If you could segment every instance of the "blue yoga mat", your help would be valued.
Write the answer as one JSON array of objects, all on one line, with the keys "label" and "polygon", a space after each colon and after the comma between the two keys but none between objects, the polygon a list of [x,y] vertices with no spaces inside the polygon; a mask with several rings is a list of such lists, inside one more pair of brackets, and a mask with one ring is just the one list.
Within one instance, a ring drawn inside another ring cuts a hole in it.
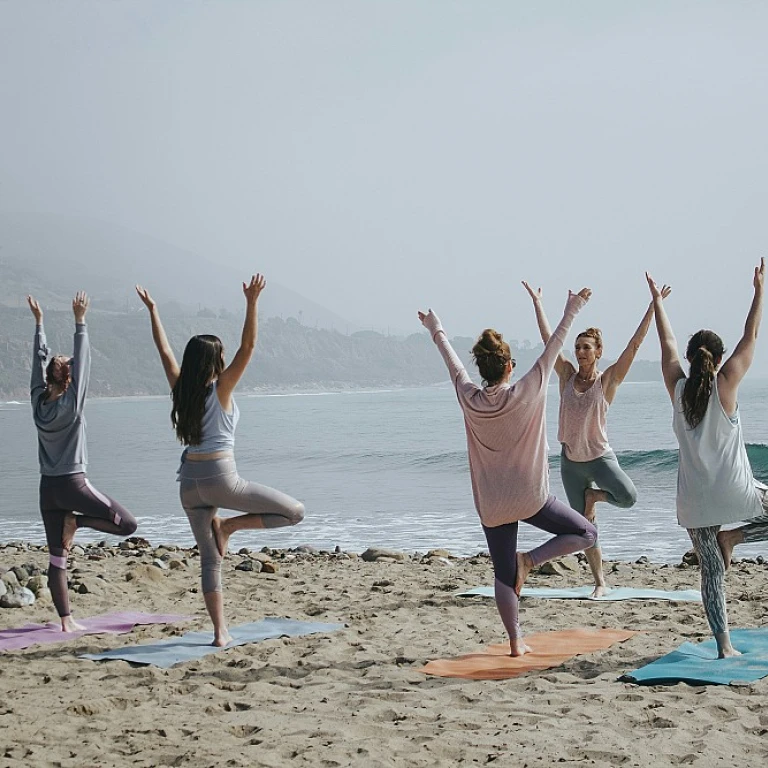
[{"label": "blue yoga mat", "polygon": [[282,637],[289,637],[331,632],[341,629],[345,625],[336,623],[307,622],[280,618],[266,618],[259,621],[245,624],[231,628],[230,633],[233,639],[228,645],[222,648],[211,646],[212,636],[211,631],[201,632],[190,632],[178,637],[156,642],[124,647],[97,654],[82,654],[81,658],[96,660],[123,660],[138,664],[152,665],[163,668],[168,668],[180,663],[193,660],[237,646]]},{"label": "blue yoga mat", "polygon": [[[520,596],[524,598],[574,599],[585,599],[597,601],[649,600],[684,601],[696,601],[701,602],[701,593],[697,590],[663,590],[627,587],[619,587],[611,589],[609,593],[599,598],[590,598],[595,587],[589,586],[572,588],[524,587]],[[494,587],[479,587],[456,594],[461,597],[475,596],[494,597]]]},{"label": "blue yoga mat", "polygon": [[625,675],[619,679],[644,684],[672,684],[677,682],[723,684],[740,683],[750,683],[768,676],[768,628],[754,629],[735,629],[730,632],[732,646],[742,652],[741,656],[722,659],[717,659],[717,647],[714,638],[698,644],[685,642],[676,650],[645,666]]}]

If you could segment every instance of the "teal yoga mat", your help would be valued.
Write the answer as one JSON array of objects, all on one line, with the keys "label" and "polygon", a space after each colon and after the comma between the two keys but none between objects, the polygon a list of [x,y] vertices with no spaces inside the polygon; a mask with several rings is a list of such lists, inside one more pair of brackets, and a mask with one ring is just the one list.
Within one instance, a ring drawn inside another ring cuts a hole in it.
[{"label": "teal yoga mat", "polygon": [[265,619],[230,628],[230,633],[233,639],[228,645],[222,648],[212,646],[212,632],[189,632],[182,636],[157,642],[124,647],[97,654],[82,654],[81,658],[93,660],[123,660],[133,663],[168,668],[180,663],[193,660],[237,646],[286,636],[290,637],[332,632],[340,629],[345,625],[337,623],[308,622],[279,618],[265,618]]},{"label": "teal yoga mat", "polygon": [[[613,588],[607,595],[597,598],[590,597],[594,587],[590,586],[570,588],[526,587],[522,589],[521,598],[575,599],[585,599],[597,601],[648,600],[683,601],[696,601],[701,602],[701,593],[697,590],[663,590],[627,587],[621,587]],[[479,587],[458,593],[457,596],[464,597],[475,596],[494,597],[494,587]]]},{"label": "teal yoga mat", "polygon": [[707,684],[751,683],[768,675],[768,628],[754,629],[737,629],[729,631],[734,649],[741,651],[741,656],[723,659],[717,659],[717,647],[714,638],[698,644],[685,642],[676,650],[645,666],[623,676],[621,680],[644,684],[672,684],[680,682]]}]

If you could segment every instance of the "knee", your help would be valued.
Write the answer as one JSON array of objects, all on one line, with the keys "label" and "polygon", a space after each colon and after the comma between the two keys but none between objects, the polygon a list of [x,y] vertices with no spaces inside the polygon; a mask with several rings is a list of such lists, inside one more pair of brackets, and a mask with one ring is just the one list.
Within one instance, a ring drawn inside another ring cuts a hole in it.
[{"label": "knee", "polygon": [[222,592],[221,579],[221,566],[222,560],[220,556],[218,557],[211,557],[201,558],[201,572],[202,590],[205,595],[211,592]]},{"label": "knee", "polygon": [[305,507],[300,501],[295,501],[290,506],[288,510],[288,515],[287,515],[291,525],[295,525],[301,523],[305,516]]},{"label": "knee", "polygon": [[49,553],[49,568],[48,573],[49,581],[52,576],[51,569],[57,569],[61,571],[67,571],[67,554],[64,550],[60,550],[62,554]]},{"label": "knee", "polygon": [[616,504],[619,508],[631,508],[637,501],[637,489],[632,485],[623,489],[619,493],[615,494]]},{"label": "knee", "polygon": [[597,528],[593,524],[588,521],[585,521],[585,530],[583,534],[583,537],[586,543],[584,549],[588,549],[592,547],[596,544],[598,537]]},{"label": "knee", "polygon": [[138,524],[136,520],[132,518],[123,520],[121,526],[124,532],[124,536],[129,536],[134,534],[138,528]]}]

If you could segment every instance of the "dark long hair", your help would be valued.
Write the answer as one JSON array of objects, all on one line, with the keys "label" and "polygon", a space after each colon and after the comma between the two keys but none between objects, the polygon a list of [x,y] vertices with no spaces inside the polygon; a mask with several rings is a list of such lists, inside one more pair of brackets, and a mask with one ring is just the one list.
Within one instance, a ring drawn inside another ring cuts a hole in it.
[{"label": "dark long hair", "polygon": [[196,335],[189,340],[185,348],[179,376],[171,392],[172,404],[171,421],[180,442],[186,445],[198,445],[201,441],[202,422],[206,398],[211,388],[211,382],[224,370],[222,341],[215,335]]},{"label": "dark long hair", "polygon": [[689,426],[693,429],[699,424],[705,415],[712,390],[716,369],[725,351],[721,338],[711,330],[700,330],[690,338],[686,352],[686,358],[690,364],[690,371],[682,393],[682,405],[685,418]]},{"label": "dark long hair", "polygon": [[71,373],[71,363],[68,357],[61,355],[56,355],[50,359],[46,366],[45,373],[46,384],[45,393],[46,398],[50,396],[52,386],[57,386],[64,394],[67,390],[70,382],[70,376],[65,373],[65,364],[69,363],[70,367],[69,373]]},{"label": "dark long hair", "polygon": [[509,345],[504,341],[501,333],[489,328],[484,330],[472,349],[473,358],[485,383],[490,386],[499,382],[504,376],[507,364],[511,361],[514,366]]}]

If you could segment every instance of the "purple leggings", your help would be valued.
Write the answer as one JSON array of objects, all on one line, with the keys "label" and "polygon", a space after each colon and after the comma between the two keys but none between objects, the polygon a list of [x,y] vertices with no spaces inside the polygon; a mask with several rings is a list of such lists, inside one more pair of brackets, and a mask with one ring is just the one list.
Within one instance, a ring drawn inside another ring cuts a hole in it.
[{"label": "purple leggings", "polygon": [[75,520],[78,528],[85,527],[120,536],[128,536],[134,533],[137,527],[136,519],[117,502],[103,494],[90,484],[83,472],[61,476],[41,476],[40,489],[40,505],[49,552],[48,584],[55,607],[60,617],[70,615],[66,570],[67,566],[67,555],[62,542],[65,517],[68,513],[76,512]]},{"label": "purple leggings", "polygon": [[[536,566],[552,559],[586,549],[594,545],[597,537],[597,529],[580,514],[550,494],[545,504],[534,516],[521,521],[556,535],[528,553]],[[505,627],[511,638],[521,637],[518,619],[518,597],[514,590],[517,568],[517,545],[518,521],[490,528],[483,526],[494,568],[495,580],[495,595],[498,609]]]}]

